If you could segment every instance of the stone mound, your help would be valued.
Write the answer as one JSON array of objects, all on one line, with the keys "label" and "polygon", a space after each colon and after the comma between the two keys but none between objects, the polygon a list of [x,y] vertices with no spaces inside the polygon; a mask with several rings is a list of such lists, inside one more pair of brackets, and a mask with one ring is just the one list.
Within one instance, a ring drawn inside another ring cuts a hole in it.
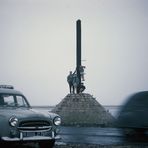
[{"label": "stone mound", "polygon": [[51,111],[60,115],[62,119],[62,125],[77,126],[103,126],[103,127],[112,125],[115,119],[114,118],[110,113],[106,111],[104,107],[99,103],[97,101],[92,95],[84,93],[80,94],[68,94],[57,106],[56,104],[55,108]]}]

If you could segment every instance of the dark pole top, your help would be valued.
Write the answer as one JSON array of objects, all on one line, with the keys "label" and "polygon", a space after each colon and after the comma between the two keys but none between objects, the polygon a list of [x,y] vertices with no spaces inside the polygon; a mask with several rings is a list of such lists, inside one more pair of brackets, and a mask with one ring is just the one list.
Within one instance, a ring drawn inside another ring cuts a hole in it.
[{"label": "dark pole top", "polygon": [[[76,49],[77,47],[76,52],[76,67],[77,75],[79,80],[79,84],[81,84],[81,77],[80,73],[81,59],[81,20],[77,20],[76,25]],[[79,88],[78,86],[77,93],[79,93]]]},{"label": "dark pole top", "polygon": [[77,44],[76,42],[77,46],[77,55],[76,53],[77,56],[77,60],[76,58],[77,63],[77,67],[79,67],[81,64],[81,21],[79,20],[77,20],[76,28],[77,32],[77,39],[76,37]]}]

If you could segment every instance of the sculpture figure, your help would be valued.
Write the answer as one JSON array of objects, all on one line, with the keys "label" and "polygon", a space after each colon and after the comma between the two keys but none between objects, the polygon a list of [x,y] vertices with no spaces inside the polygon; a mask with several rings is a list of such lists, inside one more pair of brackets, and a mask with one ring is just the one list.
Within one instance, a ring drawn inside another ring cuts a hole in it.
[{"label": "sculpture figure", "polygon": [[77,93],[77,89],[79,85],[79,81],[78,77],[76,73],[74,73],[73,76],[73,86],[74,90],[73,88],[73,93]]},{"label": "sculpture figure", "polygon": [[82,82],[83,81],[85,81],[84,76],[85,72],[84,74],[84,68],[86,68],[86,67],[81,65],[79,68],[81,77]]},{"label": "sculpture figure", "polygon": [[69,85],[70,94],[71,92],[72,94],[74,90],[73,79],[73,75],[72,71],[70,71],[68,76],[67,77],[67,81]]}]

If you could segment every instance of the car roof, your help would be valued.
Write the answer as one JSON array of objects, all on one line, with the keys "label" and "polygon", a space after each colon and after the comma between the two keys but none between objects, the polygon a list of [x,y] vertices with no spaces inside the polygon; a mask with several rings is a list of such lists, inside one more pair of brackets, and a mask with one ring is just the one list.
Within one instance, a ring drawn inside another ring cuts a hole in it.
[{"label": "car roof", "polygon": [[14,89],[0,88],[0,94],[12,94],[23,95],[21,92]]}]

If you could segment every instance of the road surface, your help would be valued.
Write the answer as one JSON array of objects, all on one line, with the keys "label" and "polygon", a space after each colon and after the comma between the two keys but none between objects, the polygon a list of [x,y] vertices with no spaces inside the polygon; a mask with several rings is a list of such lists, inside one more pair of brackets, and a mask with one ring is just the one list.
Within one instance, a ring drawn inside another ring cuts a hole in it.
[{"label": "road surface", "polygon": [[[99,147],[100,148],[100,146],[104,146],[103,148],[105,148],[105,146],[117,146],[116,148],[122,148],[122,146],[125,148],[124,146],[126,146],[126,148],[148,148],[148,136],[147,136],[144,138],[139,137],[133,140],[129,139],[126,139],[125,136],[123,136],[121,129],[113,128],[108,128],[90,127],[66,127],[62,126],[60,132],[61,140],[57,141],[54,148],[68,148],[70,147],[65,145],[72,145],[73,148],[84,148],[82,147],[94,148],[91,146],[89,147],[88,145],[98,145]],[[36,144],[27,145],[22,145],[21,148],[38,148],[40,147]],[[18,148],[21,146],[19,145],[16,146],[12,148]],[[84,144],[86,145],[81,147],[81,145],[84,145]],[[97,146],[94,147],[97,148]]]},{"label": "road surface", "polygon": [[92,144],[106,145],[129,144],[133,143],[136,144],[143,144],[148,145],[148,136],[144,137],[139,137],[132,139],[128,139],[122,134],[122,130],[121,129],[113,128],[109,128],[91,127],[66,127],[62,126],[61,129],[60,134],[62,139],[58,142],[65,143],[67,143]]}]

